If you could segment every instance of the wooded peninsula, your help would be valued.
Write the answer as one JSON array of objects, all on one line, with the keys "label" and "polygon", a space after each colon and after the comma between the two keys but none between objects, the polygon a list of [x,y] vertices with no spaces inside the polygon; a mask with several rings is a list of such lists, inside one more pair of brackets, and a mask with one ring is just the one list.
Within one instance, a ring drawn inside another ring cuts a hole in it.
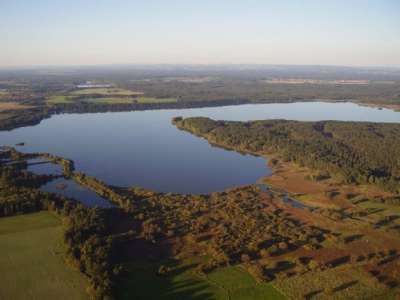
[{"label": "wooded peninsula", "polygon": [[279,120],[256,121],[250,122],[237,122],[217,121],[201,117],[184,119],[177,117],[172,121],[177,127],[207,139],[210,143],[239,151],[262,155],[270,153],[277,153],[285,161],[290,161],[302,166],[306,166],[318,171],[317,178],[338,177],[345,183],[354,183],[363,184],[368,183],[375,184],[389,191],[400,194],[400,162],[399,158],[400,140],[400,124],[394,124],[359,122],[338,122],[332,121],[306,122]]},{"label": "wooded peninsula", "polygon": [[[230,275],[240,282],[246,276],[231,273],[249,274],[256,285],[249,284],[246,288],[255,288],[262,299],[265,288],[275,299],[324,297],[331,294],[343,300],[347,297],[373,297],[377,299],[397,294],[399,278],[398,258],[400,250],[398,206],[400,202],[398,181],[399,171],[398,157],[400,126],[393,124],[338,122],[301,122],[278,120],[246,122],[215,121],[207,118],[176,118],[171,121],[178,127],[205,138],[216,145],[255,155],[273,155],[270,164],[276,168],[288,164],[309,169],[303,185],[333,186],[335,182],[340,185],[340,191],[326,190],[327,200],[322,204],[312,199],[313,194],[289,193],[279,187],[266,183],[260,183],[205,195],[187,195],[155,192],[139,188],[125,188],[109,186],[97,179],[76,171],[71,160],[44,153],[21,153],[12,148],[3,148],[0,155],[0,213],[2,217],[48,210],[64,220],[64,240],[66,248],[66,261],[89,280],[88,292],[92,299],[128,298],[133,295],[151,295],[149,287],[153,281],[162,283],[180,276],[204,284],[207,289],[216,288],[209,277],[223,283]],[[31,158],[45,159],[62,167],[63,177],[73,180],[115,204],[114,208],[89,208],[82,205],[78,200],[38,190],[40,186],[53,179],[56,175],[37,175],[26,169]],[[144,276],[150,281],[137,285],[144,265],[147,270]],[[174,291],[174,296],[180,298],[191,293],[189,284],[185,292]],[[381,209],[372,208],[378,202]]]}]

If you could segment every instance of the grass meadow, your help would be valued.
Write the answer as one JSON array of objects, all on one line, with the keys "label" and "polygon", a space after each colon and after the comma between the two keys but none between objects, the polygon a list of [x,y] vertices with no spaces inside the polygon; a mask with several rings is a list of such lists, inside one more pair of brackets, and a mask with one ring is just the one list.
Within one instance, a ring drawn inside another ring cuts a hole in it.
[{"label": "grass meadow", "polygon": [[0,299],[11,299],[15,300],[22,299],[87,299],[85,290],[86,280],[78,271],[72,269],[65,264],[63,259],[64,251],[62,240],[62,226],[60,220],[54,215],[48,212],[40,212],[31,214],[9,217],[0,218],[0,268],[1,272],[0,289]]},{"label": "grass meadow", "polygon": [[46,101],[47,105],[68,104],[73,102],[78,101],[96,104],[129,104],[134,102],[142,104],[157,103],[173,103],[177,102],[177,98],[158,98],[142,96],[144,93],[137,92],[116,88],[106,89],[108,88],[95,88],[93,89],[86,89],[75,91],[69,94],[63,95],[55,95],[48,97]]},{"label": "grass meadow", "polygon": [[195,264],[188,262],[176,264],[177,263],[165,263],[166,266],[170,266],[172,270],[168,275],[163,276],[157,275],[158,263],[142,262],[133,262],[128,266],[129,272],[127,278],[119,284],[117,299],[156,300],[212,300],[277,300],[286,299],[271,285],[267,283],[258,283],[245,271],[237,266],[218,269],[205,276],[198,274],[195,270]]},{"label": "grass meadow", "polygon": [[49,97],[46,101],[46,102],[48,105],[59,104],[64,104],[73,102],[73,99],[71,97],[63,95],[56,95]]},{"label": "grass meadow", "polygon": [[309,272],[300,276],[295,276],[281,280],[274,281],[274,285],[282,291],[291,299],[330,299],[344,300],[349,299],[393,299],[397,299],[388,292],[384,285],[379,283],[370,276],[360,267],[346,265],[322,271]]},{"label": "grass meadow", "polygon": [[175,98],[162,98],[144,97],[138,97],[137,100],[138,103],[172,103],[177,102],[177,99]]},{"label": "grass meadow", "polygon": [[90,88],[86,89],[80,89],[75,91],[70,94],[75,95],[91,95],[96,94],[106,96],[112,96],[110,95],[119,96],[135,96],[144,94],[141,92],[137,92],[125,89],[119,88]]}]

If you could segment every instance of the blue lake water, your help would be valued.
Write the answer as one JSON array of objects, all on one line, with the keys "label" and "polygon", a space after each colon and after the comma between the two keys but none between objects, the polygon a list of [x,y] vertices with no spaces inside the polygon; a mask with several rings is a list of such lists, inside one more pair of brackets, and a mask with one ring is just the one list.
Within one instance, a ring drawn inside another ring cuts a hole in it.
[{"label": "blue lake water", "polygon": [[222,190],[234,186],[255,183],[260,177],[271,174],[263,158],[245,155],[211,146],[204,140],[177,129],[171,123],[171,119],[176,116],[206,116],[214,119],[242,121],[268,119],[287,119],[309,121],[326,120],[389,122],[400,122],[400,113],[387,109],[364,107],[351,103],[304,102],[287,104],[265,104],[174,110],[161,110],[109,113],[75,114],[55,115],[35,126],[20,128],[7,132],[0,132],[0,145],[14,145],[19,142],[24,142],[25,146],[17,148],[24,152],[46,152],[74,160],[76,168],[109,184],[123,186],[140,186],[157,191],[187,193],[205,193]]},{"label": "blue lake water", "polygon": [[63,196],[67,197],[74,198],[78,200],[88,207],[92,207],[96,206],[105,208],[109,208],[115,206],[105,199],[101,197],[94,192],[78,184],[72,180],[62,178],[58,178],[49,182],[41,187],[42,192],[43,191],[65,195]]},{"label": "blue lake water", "polygon": [[38,159],[31,159],[27,161],[28,165],[28,171],[40,175],[50,174],[53,175],[61,175],[63,174],[63,170],[61,166],[62,165],[55,164],[40,158]]}]

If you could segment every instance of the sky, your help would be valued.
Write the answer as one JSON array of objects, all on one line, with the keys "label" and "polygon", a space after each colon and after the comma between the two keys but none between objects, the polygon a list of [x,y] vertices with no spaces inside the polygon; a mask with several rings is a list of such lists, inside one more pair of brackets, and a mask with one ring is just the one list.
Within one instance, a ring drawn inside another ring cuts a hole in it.
[{"label": "sky", "polygon": [[315,65],[383,66],[400,66],[400,0],[394,0],[254,0],[52,0],[0,0],[0,67],[55,65],[157,64],[282,64]]}]

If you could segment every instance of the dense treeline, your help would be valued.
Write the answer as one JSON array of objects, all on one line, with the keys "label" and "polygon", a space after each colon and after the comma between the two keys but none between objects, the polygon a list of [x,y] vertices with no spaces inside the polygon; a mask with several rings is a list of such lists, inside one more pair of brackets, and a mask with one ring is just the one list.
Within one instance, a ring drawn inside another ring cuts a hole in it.
[{"label": "dense treeline", "polygon": [[49,118],[52,114],[73,113],[86,113],[109,112],[135,111],[142,110],[170,109],[191,108],[212,107],[216,106],[235,105],[250,103],[250,101],[245,99],[225,99],[221,100],[217,100],[188,102],[154,103],[117,103],[113,104],[107,103],[100,103],[76,102],[68,104],[58,104],[51,107],[43,106],[39,106],[33,109],[19,110],[13,110],[5,112],[0,112],[0,130],[10,130],[24,126],[30,126],[38,124],[44,119]]},{"label": "dense treeline", "polygon": [[131,82],[125,85],[128,88],[143,92],[147,95],[154,97],[174,97],[184,102],[189,101],[201,101],[213,99],[217,100],[232,99],[247,99],[253,102],[261,102],[265,103],[278,102],[308,101],[321,99],[332,100],[355,99],[368,102],[383,103],[400,103],[400,87],[399,83],[386,84],[372,83],[364,85],[341,84],[301,84],[267,83],[266,79],[271,77],[264,77],[256,76],[253,80],[242,78],[223,77],[206,79],[202,82],[185,82],[183,78],[175,80],[168,80],[161,78],[156,78],[151,80]]},{"label": "dense treeline", "polygon": [[[79,113],[140,110],[189,108],[254,103],[283,103],[299,101],[316,101],[320,99],[339,101],[347,100],[378,105],[391,105],[396,109],[400,103],[400,83],[398,70],[365,70],[349,68],[305,67],[237,66],[216,66],[199,69],[197,66],[165,68],[159,66],[154,68],[139,68],[112,70],[81,70],[74,72],[61,70],[57,76],[44,72],[39,74],[34,71],[0,74],[5,79],[0,84],[0,88],[7,91],[6,96],[0,97],[0,102],[15,102],[35,107],[11,111],[0,111],[0,130],[8,130],[22,126],[34,125],[56,113]],[[178,102],[164,103],[98,103],[85,101],[87,96],[72,96],[70,92],[76,90],[76,86],[87,81],[105,83],[132,91],[144,93],[147,97],[162,98],[174,98]],[[69,95],[73,101],[69,103],[60,103],[48,106],[47,99],[58,95]],[[306,80],[305,83],[299,84],[284,83],[289,80]],[[359,83],[348,82],[340,84],[341,80],[352,80]]]},{"label": "dense treeline", "polygon": [[26,170],[27,166],[26,160],[24,160],[24,155],[12,149],[3,149],[0,153],[0,217],[37,211],[51,207],[58,207],[62,204],[60,199],[49,194],[40,192],[37,188],[54,178],[50,175],[36,175],[31,173]]},{"label": "dense treeline", "polygon": [[[172,97],[184,101],[200,101],[228,99],[241,99],[278,101],[294,99],[355,99],[369,101],[381,101],[385,102],[396,98],[398,104],[400,99],[399,70],[394,68],[361,68],[313,66],[273,66],[259,65],[247,66],[243,65],[231,66],[144,66],[113,68],[100,68],[72,70],[59,69],[57,74],[43,70],[25,71],[10,71],[0,73],[3,82],[0,82],[0,88],[8,89],[12,88],[25,94],[27,99],[32,92],[38,96],[46,96],[72,89],[78,84],[88,81],[96,81],[100,83],[112,83],[118,86],[144,92],[150,97]],[[266,84],[267,79],[300,79],[329,80],[368,80],[370,84]]]},{"label": "dense treeline", "polygon": [[77,102],[69,104],[58,104],[51,108],[51,112],[56,113],[79,113],[102,112],[108,112],[131,111],[142,110],[165,109],[194,108],[218,106],[231,105],[236,105],[250,103],[250,101],[245,99],[232,99],[227,98],[220,100],[198,101],[173,102],[160,103],[117,103],[113,104],[107,103],[99,103]]},{"label": "dense treeline", "polygon": [[110,233],[113,211],[96,208],[86,208],[81,205],[69,206],[64,207],[62,214],[66,217],[64,237],[65,242],[68,247],[67,254],[71,263],[89,278],[90,286],[88,290],[91,299],[112,299],[115,277],[120,273],[121,268],[115,264],[117,257],[115,254],[115,244]]},{"label": "dense treeline", "polygon": [[115,203],[120,207],[123,208],[127,206],[129,202],[128,198],[118,193],[107,185],[98,179],[87,175],[80,172],[76,172],[72,175],[72,179],[82,186],[86,187],[91,190],[95,192],[100,196],[105,199],[107,199]]},{"label": "dense treeline", "polygon": [[0,130],[12,130],[12,129],[24,126],[30,126],[38,124],[44,119],[50,117],[51,113],[48,109],[44,107],[29,109],[23,110],[19,110],[11,111],[3,113],[0,113]]},{"label": "dense treeline", "polygon": [[206,118],[191,118],[183,120],[178,118],[173,120],[178,127],[207,138],[209,142],[238,150],[262,154],[269,152],[279,153],[283,159],[313,168],[341,178],[348,183],[371,183],[376,184],[390,191],[400,193],[400,162],[398,154],[400,150],[400,125],[396,124],[324,121],[318,122],[305,122],[277,120],[246,122],[232,122],[216,121]]},{"label": "dense treeline", "polygon": [[[189,242],[214,258],[201,265],[201,269],[206,271],[218,266],[241,262],[247,259],[257,259],[263,256],[276,255],[307,245],[314,247],[325,238],[325,231],[307,226],[302,226],[297,221],[275,209],[268,210],[269,204],[260,202],[261,190],[257,187],[246,187],[209,195],[185,195],[157,193],[139,188],[126,189],[111,187],[95,178],[73,171],[73,162],[62,158],[46,154],[22,154],[12,149],[7,152],[6,158],[14,157],[22,160],[37,155],[64,165],[64,174],[78,183],[94,191],[101,196],[115,203],[127,213],[124,217],[132,220],[122,233],[132,232],[123,236],[122,243],[128,243],[132,240],[146,240],[157,245],[168,239],[185,236]],[[67,240],[71,257],[80,270],[90,277],[92,285],[91,293],[102,297],[110,292],[113,273],[108,269],[94,269],[87,265],[86,248],[92,248],[85,243],[94,243],[103,251],[97,255],[104,257],[100,260],[113,261],[110,257],[113,247],[112,239],[103,239],[109,232],[100,226],[94,229],[93,224],[103,224],[107,220],[105,211],[79,208],[70,204],[66,205],[62,202],[49,206],[61,214],[70,216],[70,228],[66,233],[75,237]],[[42,200],[54,195],[39,192],[35,189],[28,189],[38,204],[37,210],[43,209]],[[18,178],[27,172],[17,169],[12,177]],[[24,186],[30,183],[23,182],[16,184],[10,181],[11,187]],[[31,174],[30,181],[35,181],[37,175]],[[107,221],[104,228],[110,228],[111,222]],[[126,220],[119,218],[123,224]]]},{"label": "dense treeline", "polygon": [[47,181],[52,180],[54,176],[48,175],[37,175],[26,171],[27,166],[26,159],[34,157],[44,157],[63,166],[65,174],[73,175],[73,162],[62,158],[46,154],[22,154],[11,148],[5,148],[0,153],[0,217],[4,217],[47,210],[52,211],[62,217],[65,225],[64,238],[67,248],[67,255],[69,262],[87,276],[90,284],[88,291],[91,299],[111,299],[113,292],[113,283],[120,270],[116,263],[117,259],[114,253],[114,240],[111,234],[112,219],[117,219],[113,215],[119,212],[113,210],[104,210],[97,208],[87,208],[83,206],[75,199],[68,199],[62,196],[45,192],[41,192],[38,188]]},{"label": "dense treeline", "polygon": [[53,179],[53,175],[38,175],[31,173],[26,170],[27,165],[25,161],[4,165],[4,159],[18,159],[21,154],[13,150],[10,151],[4,151],[0,152],[0,217],[10,216],[18,214],[21,214],[50,209],[54,210],[61,209],[68,200],[51,194],[39,191],[38,188],[43,184]]},{"label": "dense treeline", "polygon": [[[319,243],[325,240],[325,235],[329,232],[315,227],[302,224],[290,215],[286,214],[281,210],[275,209],[269,204],[270,198],[276,196],[263,194],[258,187],[248,186],[223,192],[206,195],[152,194],[146,191],[140,200],[132,201],[132,207],[129,211],[136,219],[141,221],[140,237],[155,243],[168,239],[185,236],[188,244],[199,253],[208,255],[213,258],[198,267],[205,272],[218,266],[259,259],[263,257],[274,256],[289,252],[306,245],[317,248]],[[141,191],[132,190],[137,199]]]},{"label": "dense treeline", "polygon": [[[358,260],[361,256],[342,249],[359,235],[344,234],[335,228],[327,228],[326,223],[320,224],[313,222],[320,215],[336,222],[365,217],[366,210],[351,212],[347,210],[303,207],[300,213],[285,209],[282,192],[274,189],[262,189],[257,185],[241,187],[205,195],[186,195],[154,192],[139,188],[121,188],[109,186],[97,179],[75,171],[72,161],[43,153],[37,154],[22,154],[11,148],[3,148],[0,152],[0,171],[4,172],[0,185],[0,216],[31,212],[45,209],[53,211],[64,218],[65,229],[64,238],[67,248],[68,262],[88,277],[90,285],[88,291],[91,299],[113,299],[124,264],[131,265],[136,261],[149,259],[160,263],[158,276],[168,276],[170,271],[163,266],[164,259],[200,257],[200,261],[196,265],[196,272],[201,273],[210,271],[221,266],[241,264],[258,280],[278,280],[291,276],[302,276],[308,272],[316,272],[347,263],[357,264],[361,261],[373,262],[373,257]],[[175,118],[174,122],[179,126],[185,123],[191,131],[203,136],[215,131],[229,128],[231,146],[240,144],[240,149],[261,153],[259,149],[265,149],[263,128],[273,130],[275,150],[284,150],[288,137],[301,141],[314,137],[313,129],[324,134],[324,138],[344,140],[355,149],[364,149],[360,140],[370,140],[369,130],[354,137],[348,137],[346,127],[340,127],[337,122],[311,123],[312,131],[306,124],[297,131],[290,128],[300,122],[279,121],[246,123],[232,122],[217,122],[202,118],[189,119]],[[36,182],[41,177],[27,172],[24,160],[39,156],[63,165],[65,175],[82,185],[111,200],[119,206],[111,209],[87,208],[81,205],[76,200],[38,191]],[[336,246],[330,250],[336,254],[338,245],[342,256],[322,260],[318,258],[319,251],[326,252],[331,242]],[[388,225],[394,218],[389,217],[375,223],[376,228]],[[393,251],[382,253],[381,259],[392,259],[398,252]],[[375,129],[374,134],[388,131],[397,135],[395,128]],[[254,126],[260,126],[256,135],[248,134]]]}]

